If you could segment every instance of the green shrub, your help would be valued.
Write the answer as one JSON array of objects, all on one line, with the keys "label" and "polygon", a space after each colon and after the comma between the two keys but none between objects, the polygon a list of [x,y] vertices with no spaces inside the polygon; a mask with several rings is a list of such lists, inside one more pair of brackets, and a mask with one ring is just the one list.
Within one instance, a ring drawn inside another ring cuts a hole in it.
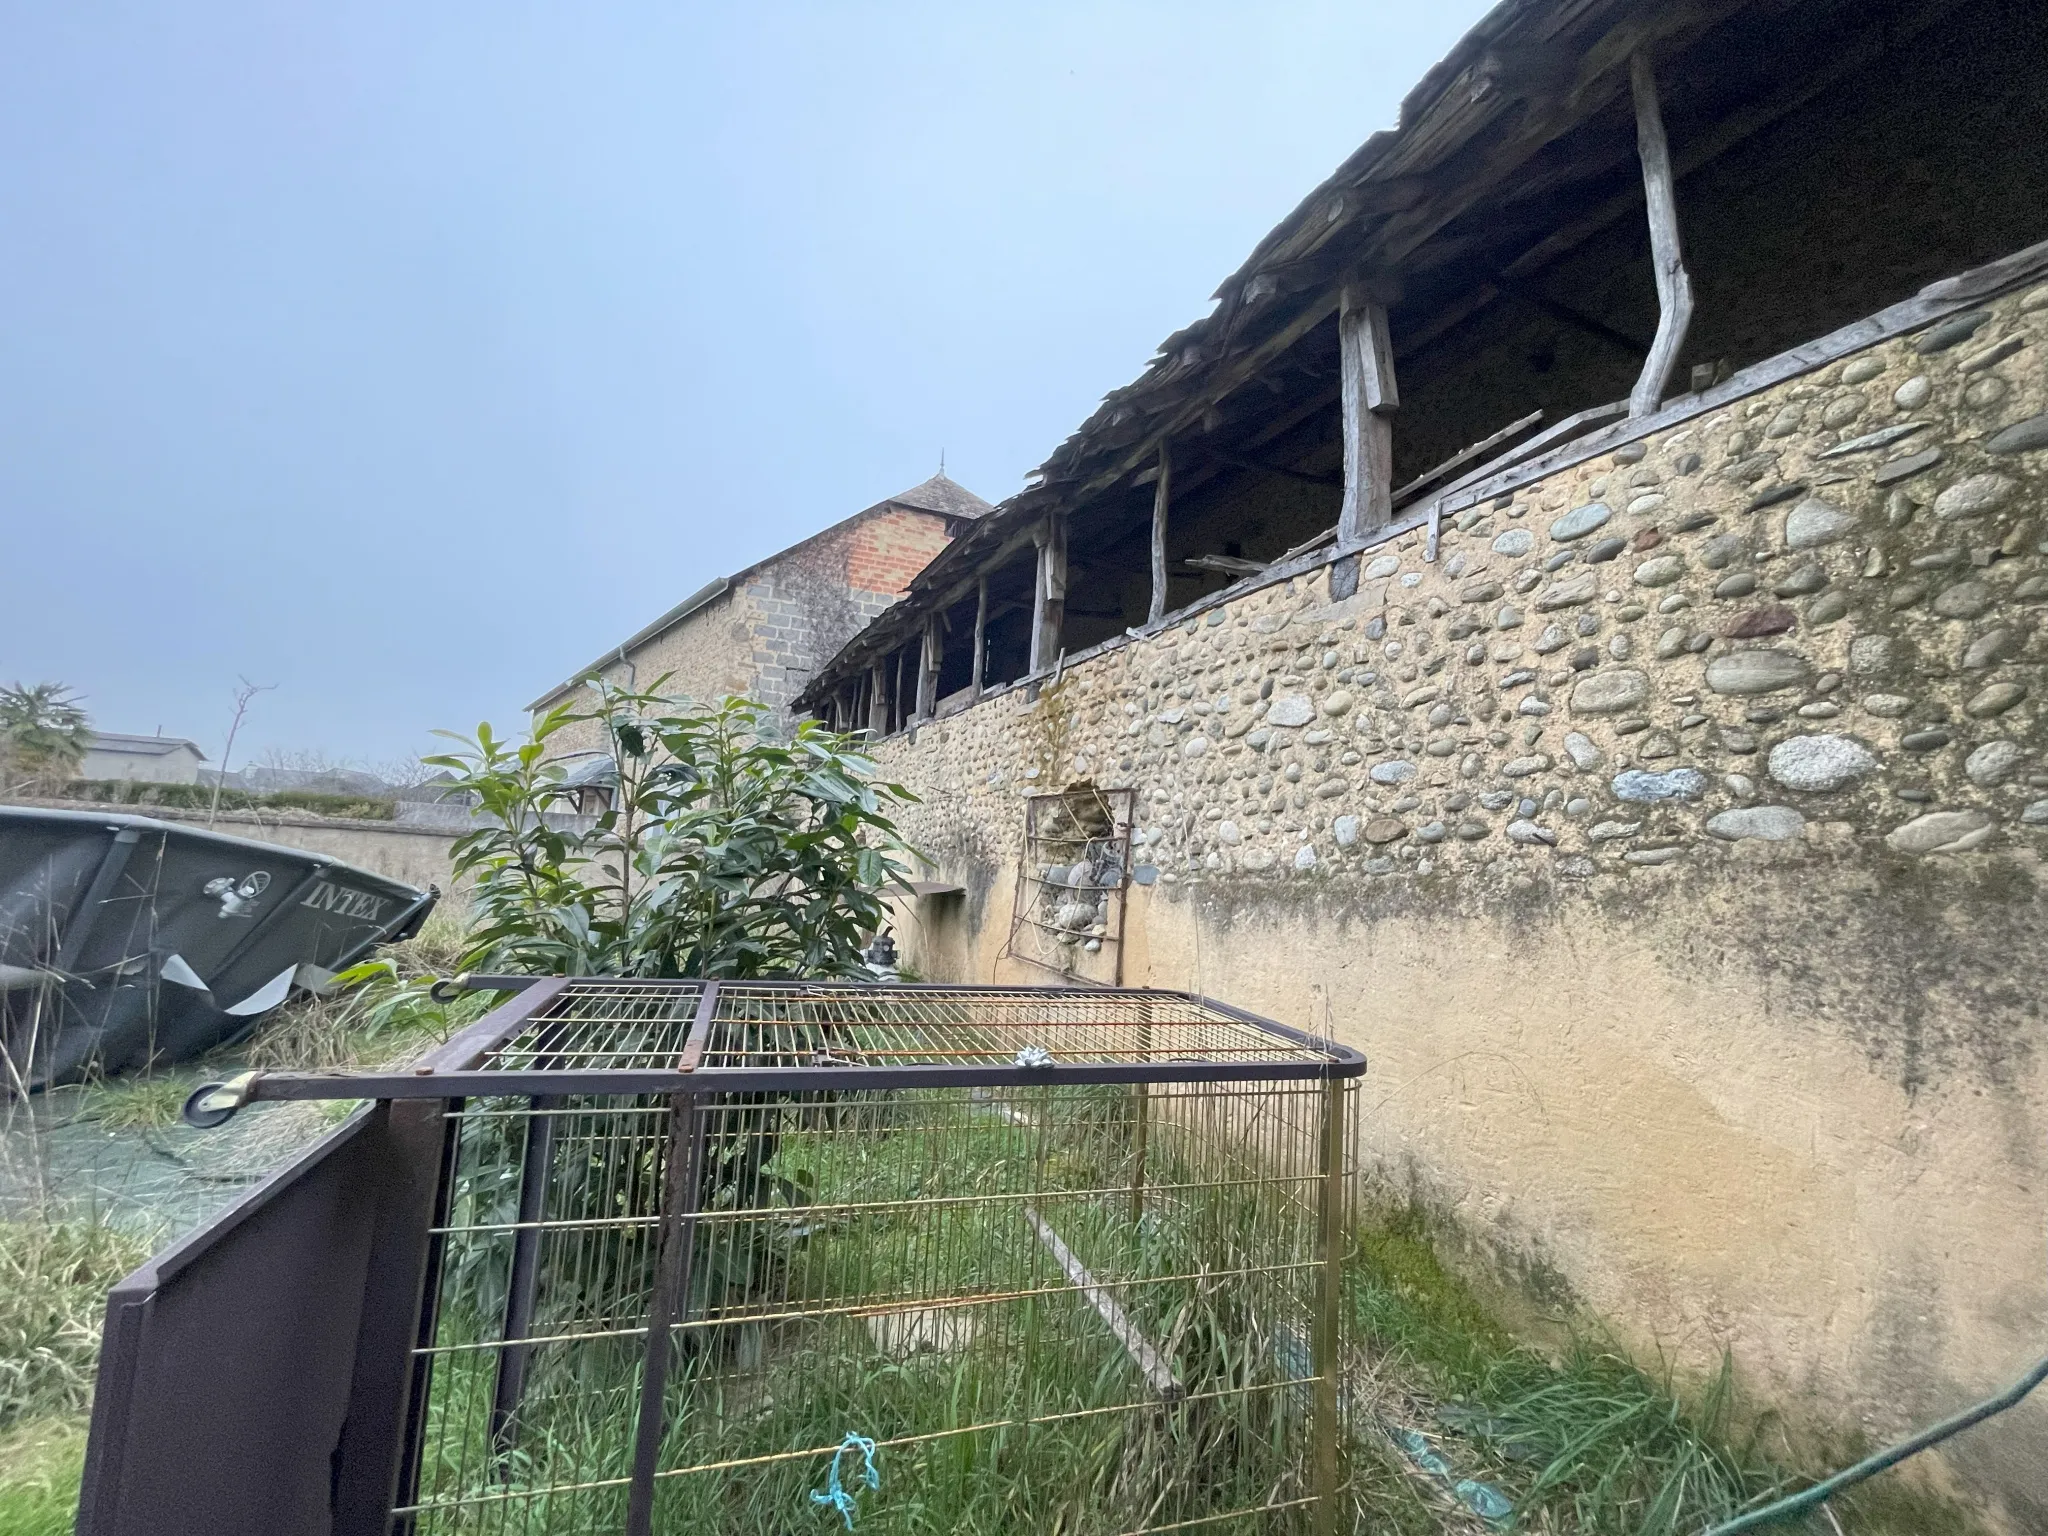
[{"label": "green shrub", "polygon": [[[395,802],[383,798],[299,790],[256,792],[224,787],[220,792],[219,809],[230,811],[286,810],[346,819],[390,821],[395,818]],[[214,794],[211,785],[164,783],[119,779],[115,780],[74,780],[63,786],[62,797],[95,803],[208,811]]]},{"label": "green shrub", "polygon": [[[451,787],[473,795],[480,824],[453,845],[455,874],[475,877],[470,897],[476,922],[462,963],[469,968],[545,974],[734,978],[786,975],[865,976],[860,945],[886,918],[882,890],[902,880],[913,857],[886,812],[915,798],[901,786],[880,782],[851,739],[806,719],[784,740],[765,735],[766,709],[753,701],[731,697],[699,709],[655,691],[634,692],[597,680],[588,710],[564,705],[536,722],[528,742],[513,747],[482,724],[461,752],[424,759],[454,774]],[[547,759],[549,739],[576,720],[597,722],[617,770],[610,804],[585,831],[549,814],[576,808],[560,762]]]}]

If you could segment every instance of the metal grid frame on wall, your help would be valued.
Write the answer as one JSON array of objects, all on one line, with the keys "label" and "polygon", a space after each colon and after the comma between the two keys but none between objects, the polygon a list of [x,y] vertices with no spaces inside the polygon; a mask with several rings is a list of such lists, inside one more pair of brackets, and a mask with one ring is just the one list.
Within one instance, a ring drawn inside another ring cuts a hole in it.
[{"label": "metal grid frame on wall", "polygon": [[[1009,934],[1001,954],[1064,977],[1081,977],[1122,985],[1125,905],[1132,874],[1132,840],[1137,791],[1081,784],[1059,791],[1035,793],[1025,796],[1025,824]],[[1092,955],[1106,955],[1110,973],[1106,978],[1090,977]]]}]

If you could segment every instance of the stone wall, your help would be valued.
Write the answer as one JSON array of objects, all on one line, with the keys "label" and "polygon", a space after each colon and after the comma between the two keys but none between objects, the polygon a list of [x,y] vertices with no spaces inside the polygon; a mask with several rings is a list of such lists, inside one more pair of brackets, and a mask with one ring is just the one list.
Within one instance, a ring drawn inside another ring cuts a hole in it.
[{"label": "stone wall", "polygon": [[[841,524],[745,572],[733,589],[684,618],[604,669],[613,681],[647,686],[668,673],[670,691],[703,701],[730,694],[750,696],[782,714],[819,666],[898,599],[909,582],[949,540],[945,518],[921,511],[892,507]],[[602,744],[594,723],[578,722],[555,737],[557,753],[598,749]]]},{"label": "stone wall", "polygon": [[[1296,1024],[1331,1029],[1371,1057],[1364,1143],[1376,1189],[1435,1211],[1464,1260],[1542,1301],[1583,1306],[1641,1348],[1703,1371],[1728,1347],[1747,1383],[1816,1435],[1884,1440],[2006,1383],[2048,1340],[2048,1066],[2041,886],[2047,841],[2048,287],[1886,342],[1459,515],[1428,564],[1420,531],[1085,658],[1049,689],[1015,688],[878,747],[882,770],[923,794],[905,828],[968,895],[903,923],[908,959],[933,980],[1033,979],[1003,958],[1025,791],[1080,779],[1139,788],[1139,855],[1123,960],[1126,983],[1195,987]],[[2048,1403],[2035,1401],[1957,1443],[1929,1468],[2012,1530],[2048,1530]]]}]

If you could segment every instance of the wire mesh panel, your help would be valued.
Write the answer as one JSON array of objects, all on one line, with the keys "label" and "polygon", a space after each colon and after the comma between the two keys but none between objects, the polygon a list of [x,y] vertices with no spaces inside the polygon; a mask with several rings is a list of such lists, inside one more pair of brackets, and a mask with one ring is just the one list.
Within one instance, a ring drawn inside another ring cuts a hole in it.
[{"label": "wire mesh panel", "polygon": [[444,1096],[445,1167],[414,1372],[413,1430],[392,1525],[406,1533],[784,1532],[837,1530],[848,1513],[873,1532],[1333,1531],[1341,1496],[1337,1266],[1347,1081],[1364,1065],[1354,1054],[1198,998],[1155,992],[577,980],[512,1017],[463,1072],[377,1080],[385,1092]]},{"label": "wire mesh panel", "polygon": [[1025,836],[1005,954],[1063,975],[1084,974],[1120,983],[1124,904],[1131,876],[1131,839],[1137,791],[1129,788],[1105,789],[1084,783],[1059,792],[1029,795],[1025,800]]}]

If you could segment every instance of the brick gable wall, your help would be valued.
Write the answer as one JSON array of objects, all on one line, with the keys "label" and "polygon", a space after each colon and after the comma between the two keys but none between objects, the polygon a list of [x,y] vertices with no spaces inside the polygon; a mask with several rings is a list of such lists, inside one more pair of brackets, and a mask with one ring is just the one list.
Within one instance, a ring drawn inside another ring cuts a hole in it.
[{"label": "brick gable wall", "polygon": [[[672,674],[670,689],[701,699],[731,693],[752,695],[786,718],[789,703],[817,671],[857,633],[900,598],[909,583],[951,539],[946,519],[936,514],[891,507],[770,559],[754,570],[737,588],[630,652],[631,672],[643,686],[665,673]],[[558,753],[600,747],[594,728],[584,723],[556,737]],[[629,667],[615,662],[606,675],[625,682]]]}]

